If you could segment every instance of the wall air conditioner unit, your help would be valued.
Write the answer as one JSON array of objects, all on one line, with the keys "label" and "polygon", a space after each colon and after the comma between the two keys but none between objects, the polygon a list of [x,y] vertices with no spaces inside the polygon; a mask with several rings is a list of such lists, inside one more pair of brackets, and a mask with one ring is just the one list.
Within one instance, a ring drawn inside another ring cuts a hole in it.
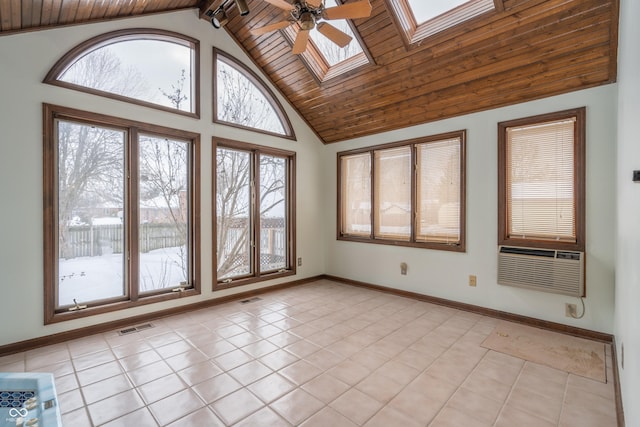
[{"label": "wall air conditioner unit", "polygon": [[499,246],[498,261],[498,284],[520,287],[547,292],[555,293],[579,297],[584,296],[584,252],[565,251],[503,246]]}]

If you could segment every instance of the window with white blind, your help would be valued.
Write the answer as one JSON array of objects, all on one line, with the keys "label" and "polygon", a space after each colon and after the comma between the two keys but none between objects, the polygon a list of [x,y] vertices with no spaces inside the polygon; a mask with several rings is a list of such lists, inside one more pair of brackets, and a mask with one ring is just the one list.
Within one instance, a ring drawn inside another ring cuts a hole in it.
[{"label": "window with white blind", "polygon": [[499,123],[499,243],[520,246],[541,247],[553,249],[584,250],[585,204],[585,108],[580,108],[561,112]]},{"label": "window with white blind", "polygon": [[418,144],[416,161],[419,175],[417,182],[417,198],[418,199],[416,241],[429,241],[447,244],[457,244],[461,238],[460,234],[462,177],[461,165],[462,161],[460,140],[456,137],[427,143]]},{"label": "window with white blind", "polygon": [[342,210],[340,212],[341,222],[344,226],[343,235],[369,237],[371,233],[371,156],[369,152],[350,155],[345,155],[341,158],[340,165],[340,175],[342,178],[342,185],[340,193]]},{"label": "window with white blind", "polygon": [[375,164],[374,169],[374,210],[375,238],[409,241],[411,237],[411,219],[412,208],[411,204],[412,174],[411,168],[412,146],[403,146],[374,151]]},{"label": "window with white blind", "polygon": [[339,193],[338,220],[338,239],[364,242],[460,251],[465,251],[465,130],[398,143],[338,153],[338,189]]}]

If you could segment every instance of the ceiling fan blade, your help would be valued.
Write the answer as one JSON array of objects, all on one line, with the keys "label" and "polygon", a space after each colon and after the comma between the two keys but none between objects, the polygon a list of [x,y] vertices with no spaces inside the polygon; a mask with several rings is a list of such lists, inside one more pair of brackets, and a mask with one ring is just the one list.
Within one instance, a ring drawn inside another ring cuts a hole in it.
[{"label": "ceiling fan blade", "polygon": [[306,0],[306,2],[307,4],[316,8],[317,8],[322,4],[322,0]]},{"label": "ceiling fan blade", "polygon": [[264,0],[272,5],[277,7],[286,11],[290,11],[293,9],[293,5],[284,0]]},{"label": "ceiling fan blade", "polygon": [[300,30],[297,35],[292,49],[292,54],[299,54],[303,53],[306,49],[309,40],[310,30]]},{"label": "ceiling fan blade", "polygon": [[325,9],[323,13],[323,17],[328,20],[335,19],[348,19],[365,18],[371,15],[372,8],[368,0],[362,0],[342,5]]},{"label": "ceiling fan blade", "polygon": [[318,31],[337,45],[342,48],[348,45],[351,41],[352,37],[330,24],[326,22],[319,22],[316,27]]},{"label": "ceiling fan blade", "polygon": [[269,32],[282,29],[292,24],[288,21],[282,21],[276,23],[270,24],[262,27],[251,29],[250,32],[252,35],[257,36],[265,34]]}]

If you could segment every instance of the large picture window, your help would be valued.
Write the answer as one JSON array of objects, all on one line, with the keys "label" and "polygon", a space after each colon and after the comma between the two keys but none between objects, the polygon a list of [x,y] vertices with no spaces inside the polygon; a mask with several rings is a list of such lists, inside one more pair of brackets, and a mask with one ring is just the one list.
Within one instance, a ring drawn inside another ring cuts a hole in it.
[{"label": "large picture window", "polygon": [[499,244],[584,251],[585,239],[585,108],[571,110],[499,123]]},{"label": "large picture window", "polygon": [[461,251],[465,251],[465,131],[459,131],[395,144],[338,153],[338,190],[340,195],[338,210],[338,239],[365,242]]},{"label": "large picture window", "polygon": [[198,225],[197,221],[199,141],[198,135],[45,104],[45,228],[45,288],[47,321],[51,322],[199,292],[199,285],[196,250],[198,246]]},{"label": "large picture window", "polygon": [[216,252],[217,288],[239,285],[295,273],[294,197],[295,153],[226,140],[216,141],[215,158],[216,170],[215,177],[216,199],[215,203],[217,246]]}]

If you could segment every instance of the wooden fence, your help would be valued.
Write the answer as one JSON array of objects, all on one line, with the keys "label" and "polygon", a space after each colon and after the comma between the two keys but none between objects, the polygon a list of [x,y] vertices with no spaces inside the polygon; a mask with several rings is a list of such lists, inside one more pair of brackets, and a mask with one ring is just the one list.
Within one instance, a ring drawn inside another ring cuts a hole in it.
[{"label": "wooden fence", "polygon": [[[269,271],[287,267],[287,236],[284,218],[263,218],[260,224],[261,228],[260,239],[260,265],[261,271]],[[220,259],[220,264],[227,262],[228,268],[224,271],[218,271],[219,277],[229,277],[249,273],[250,255],[246,246],[242,246],[240,250],[234,251],[236,242],[244,241],[246,245],[247,233],[247,220],[242,217],[233,221],[227,221],[229,228],[226,233],[227,237],[221,250]]]},{"label": "wooden fence", "polygon": [[[71,226],[61,234],[60,257],[69,258],[104,255],[114,253],[123,253],[124,230],[121,224],[113,225],[97,225]],[[184,229],[171,224],[159,224],[147,223],[139,226],[140,237],[139,244],[141,252],[148,252],[156,249],[181,246],[187,242]]]}]

